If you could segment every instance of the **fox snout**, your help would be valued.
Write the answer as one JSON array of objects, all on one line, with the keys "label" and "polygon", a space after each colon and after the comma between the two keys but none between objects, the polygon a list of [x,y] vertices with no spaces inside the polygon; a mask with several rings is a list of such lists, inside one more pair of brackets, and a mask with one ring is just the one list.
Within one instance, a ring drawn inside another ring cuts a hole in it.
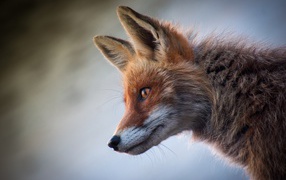
[{"label": "fox snout", "polygon": [[[135,123],[135,124],[130,123],[130,121],[136,121],[136,116],[132,116],[132,114],[126,113],[125,115],[119,124],[113,136],[108,143],[108,146],[118,152],[127,153],[133,155],[135,155],[143,153],[152,147],[157,145],[163,140],[169,137],[170,132],[171,128],[166,124],[170,119],[168,115],[170,111],[169,108],[161,107],[156,109],[145,119],[143,123],[139,125]],[[172,125],[172,122],[167,124]]]}]

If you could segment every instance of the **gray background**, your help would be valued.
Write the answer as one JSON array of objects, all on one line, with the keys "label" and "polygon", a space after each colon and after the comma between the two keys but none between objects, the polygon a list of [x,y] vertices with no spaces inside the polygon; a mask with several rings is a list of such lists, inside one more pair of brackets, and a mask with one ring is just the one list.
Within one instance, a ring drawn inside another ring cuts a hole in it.
[{"label": "gray background", "polygon": [[95,35],[110,35],[122,38],[127,38],[117,18],[115,10],[118,5],[127,5],[144,14],[178,23],[186,28],[193,27],[198,31],[200,39],[210,33],[218,34],[229,32],[257,41],[266,42],[274,46],[285,45],[286,39],[286,1],[273,1],[259,0],[255,1],[205,0],[165,0],[135,0],[75,1],[21,0],[1,1],[1,14],[0,102],[0,180],[100,180],[119,179],[131,180],[174,179],[178,180],[191,179],[197,180],[204,179],[249,179],[241,169],[229,165],[220,157],[214,154],[209,146],[196,142],[191,142],[191,134],[181,135],[169,138],[158,147],[153,148],[145,154],[138,156],[130,156],[113,152],[106,144],[112,134],[124,111],[124,105],[122,99],[122,86],[119,72],[107,63],[93,44],[92,39]]}]

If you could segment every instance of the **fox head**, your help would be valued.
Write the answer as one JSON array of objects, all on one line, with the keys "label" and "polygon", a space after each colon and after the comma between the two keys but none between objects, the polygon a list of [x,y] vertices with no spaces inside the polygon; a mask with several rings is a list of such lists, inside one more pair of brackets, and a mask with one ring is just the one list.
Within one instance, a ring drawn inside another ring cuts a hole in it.
[{"label": "fox head", "polygon": [[155,19],[142,15],[127,7],[120,7],[116,10],[121,23],[131,40],[131,42],[108,36],[96,36],[94,39],[95,44],[105,57],[108,60],[122,73],[124,86],[124,91],[125,113],[108,145],[116,151],[136,155],[144,152],[171,136],[186,130],[200,132],[203,128],[210,115],[210,89],[204,73],[195,62],[194,49],[186,36],[181,33],[174,27],[168,23],[159,21]]}]

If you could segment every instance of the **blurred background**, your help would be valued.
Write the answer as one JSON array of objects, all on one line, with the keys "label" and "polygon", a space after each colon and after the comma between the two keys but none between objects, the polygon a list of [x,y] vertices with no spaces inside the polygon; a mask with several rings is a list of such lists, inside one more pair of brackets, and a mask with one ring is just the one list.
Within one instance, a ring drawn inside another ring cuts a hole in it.
[{"label": "blurred background", "polygon": [[122,38],[127,38],[116,16],[116,6],[121,5],[127,5],[144,14],[180,24],[185,28],[194,27],[199,33],[200,39],[210,33],[218,34],[228,32],[249,37],[255,41],[262,41],[274,46],[286,45],[286,0],[233,1],[229,0],[140,0],[106,0],[102,1],[90,0],[18,0],[0,1],[1,38],[0,47],[1,52],[0,69],[0,180],[109,180],[113,179],[136,180],[174,179],[179,180],[190,179],[199,180],[222,179],[248,179],[247,175],[240,169],[234,166],[230,166],[219,157],[214,155],[208,146],[197,142],[190,142],[191,134],[175,136],[164,141],[162,145],[153,148],[145,154],[138,156],[131,156],[114,152],[106,145],[112,134],[124,111],[121,81],[119,72],[107,62],[94,46],[92,39],[94,35],[110,35]]}]

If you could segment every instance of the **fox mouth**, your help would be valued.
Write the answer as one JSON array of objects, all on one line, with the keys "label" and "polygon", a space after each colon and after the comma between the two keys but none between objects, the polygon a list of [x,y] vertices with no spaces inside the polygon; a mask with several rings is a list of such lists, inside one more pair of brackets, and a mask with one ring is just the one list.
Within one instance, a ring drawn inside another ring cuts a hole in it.
[{"label": "fox mouth", "polygon": [[[158,136],[158,132],[161,131],[162,128],[164,128],[164,125],[159,125],[155,128],[154,128],[150,135],[145,139],[139,143],[131,147],[124,151],[124,152],[128,154],[135,155],[141,154],[148,150],[152,147],[158,145],[161,141],[158,142],[159,138],[158,140],[159,137],[155,137]],[[155,139],[157,140],[154,140]]]}]

